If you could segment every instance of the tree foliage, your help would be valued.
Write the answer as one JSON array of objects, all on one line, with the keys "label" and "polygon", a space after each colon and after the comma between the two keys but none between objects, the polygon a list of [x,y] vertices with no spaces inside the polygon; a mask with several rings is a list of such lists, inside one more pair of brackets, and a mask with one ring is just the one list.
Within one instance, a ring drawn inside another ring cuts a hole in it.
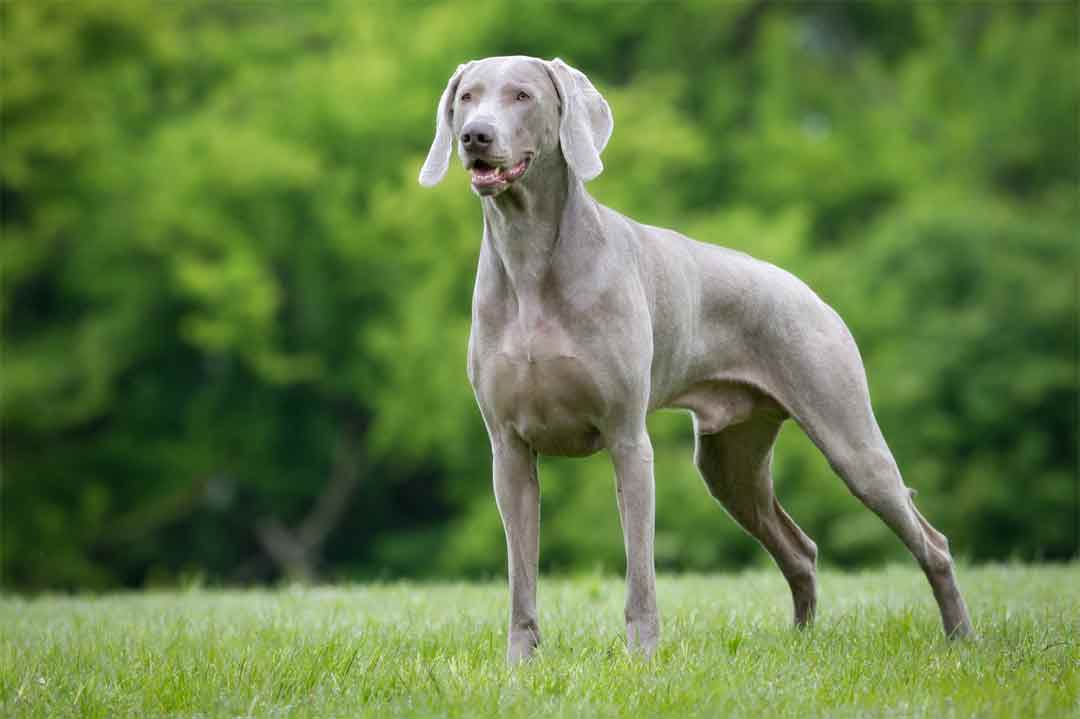
[{"label": "tree foliage", "polygon": [[[757,255],[803,276],[847,320],[865,356],[878,418],[924,511],[968,558],[1062,558],[1076,552],[1074,461],[1078,147],[1075,123],[1080,97],[1076,3],[775,5],[763,3],[500,4],[470,15],[453,4],[37,3],[3,3],[2,158],[2,563],[5,585],[22,588],[139,585],[197,572],[225,582],[267,578],[285,571],[259,527],[301,527],[338,476],[356,476],[342,515],[304,559],[326,575],[369,576],[501,572],[503,535],[489,489],[488,444],[464,374],[471,289],[479,243],[479,212],[459,170],[434,191],[414,180],[431,136],[435,102],[457,62],[493,54],[560,56],[588,73],[612,105],[617,124],[593,195],[633,217]],[[710,569],[763,561],[765,556],[709,499],[691,467],[689,421],[675,413],[651,419],[658,460],[658,560],[664,568]],[[898,555],[901,545],[847,491],[794,425],[782,434],[774,469],[780,498],[831,562],[851,565]],[[622,545],[606,456],[582,461],[544,460],[543,561],[548,568],[622,567]]]}]

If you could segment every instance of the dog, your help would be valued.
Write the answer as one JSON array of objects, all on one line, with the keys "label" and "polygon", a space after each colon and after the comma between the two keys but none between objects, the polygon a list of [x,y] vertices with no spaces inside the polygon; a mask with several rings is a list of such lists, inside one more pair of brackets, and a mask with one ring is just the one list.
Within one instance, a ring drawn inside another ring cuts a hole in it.
[{"label": "dog", "polygon": [[770,471],[773,446],[783,421],[794,418],[855,496],[884,520],[911,552],[929,580],[948,637],[970,636],[972,627],[955,575],[947,540],[917,510],[873,414],[864,367],[852,335],[839,316],[804,283],[782,269],[739,252],[694,241],[674,231],[640,224],[594,201],[584,185],[602,172],[601,154],[614,128],[609,105],[584,74],[561,61],[516,56],[487,58],[458,66],[437,103],[435,136],[418,178],[427,187],[444,178],[455,146],[483,210],[483,231],[472,308],[467,373],[491,441],[494,492],[506,534],[510,598],[507,659],[512,664],[532,656],[540,641],[536,600],[539,529],[538,455],[584,456],[607,448],[614,465],[627,565],[625,618],[628,647],[648,657],[655,653],[660,629],[655,587],[653,450],[646,427],[646,414],[660,408],[681,408],[693,414],[696,465],[712,496],[770,553],[790,585],[797,627],[811,623],[816,609],[816,546],[777,503]]}]

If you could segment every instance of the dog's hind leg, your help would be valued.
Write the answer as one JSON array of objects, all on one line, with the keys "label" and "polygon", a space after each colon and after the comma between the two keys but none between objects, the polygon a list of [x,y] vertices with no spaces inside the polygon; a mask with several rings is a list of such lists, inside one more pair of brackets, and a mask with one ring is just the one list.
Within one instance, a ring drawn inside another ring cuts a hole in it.
[{"label": "dog's hind leg", "polygon": [[781,507],[774,494],[770,467],[773,447],[782,419],[766,412],[758,412],[748,420],[728,427],[715,434],[698,434],[696,438],[695,462],[709,490],[733,518],[769,552],[789,583],[794,605],[794,619],[796,626],[804,626],[812,620],[816,607],[816,546]]},{"label": "dog's hind leg", "polygon": [[910,489],[905,485],[896,462],[873,415],[864,368],[853,340],[846,336],[833,346],[831,353],[814,355],[825,359],[805,363],[798,377],[798,391],[791,392],[791,413],[822,452],[856,498],[872,510],[895,532],[923,569],[939,607],[946,635],[959,637],[973,634],[967,609],[956,582],[953,562],[945,536],[931,526],[915,507]]},{"label": "dog's hind leg", "polygon": [[967,608],[956,581],[953,561],[946,537],[932,526],[915,507],[912,490],[905,486],[894,458],[874,421],[873,428],[855,439],[833,431],[809,430],[812,438],[825,454],[833,468],[859,500],[877,514],[898,536],[919,563],[930,584],[941,614],[945,634],[950,637],[970,636],[973,632]]}]

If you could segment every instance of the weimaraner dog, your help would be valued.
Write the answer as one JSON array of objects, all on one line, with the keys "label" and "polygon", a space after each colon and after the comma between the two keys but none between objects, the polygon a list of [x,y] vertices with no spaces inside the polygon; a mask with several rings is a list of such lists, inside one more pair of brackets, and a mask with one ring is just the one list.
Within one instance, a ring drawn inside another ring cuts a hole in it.
[{"label": "weimaraner dog", "polygon": [[653,454],[645,416],[659,407],[690,410],[696,436],[695,462],[710,492],[742,527],[769,551],[789,583],[798,627],[812,621],[816,604],[816,547],[774,497],[770,468],[773,445],[783,420],[794,417],[856,497],[881,517],[916,558],[931,585],[948,636],[970,635],[972,629],[946,540],[917,510],[872,412],[865,373],[856,344],[841,318],[801,281],[785,271],[742,253],[694,241],[672,231],[638,223],[594,201],[583,184],[602,172],[601,154],[614,128],[610,107],[584,74],[560,61],[517,56],[490,58],[460,65],[450,79],[438,105],[435,138],[418,179],[428,187],[444,178],[455,145],[482,205],[484,228],[473,301],[467,372],[492,443],[494,491],[505,529],[511,602],[507,656],[511,664],[532,655],[539,642],[536,596],[539,522],[538,455],[586,456],[606,447],[613,460],[627,562],[625,617],[628,646],[651,657],[659,638],[659,622],[655,589]]}]

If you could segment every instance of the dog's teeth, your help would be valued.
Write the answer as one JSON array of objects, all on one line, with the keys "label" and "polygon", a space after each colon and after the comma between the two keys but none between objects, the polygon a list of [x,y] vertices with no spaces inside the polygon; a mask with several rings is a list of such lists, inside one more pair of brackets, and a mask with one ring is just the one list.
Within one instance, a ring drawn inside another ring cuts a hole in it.
[{"label": "dog's teeth", "polygon": [[502,174],[501,168],[494,168],[478,172],[475,176],[476,180],[482,183],[488,183],[493,182],[500,178]]}]

